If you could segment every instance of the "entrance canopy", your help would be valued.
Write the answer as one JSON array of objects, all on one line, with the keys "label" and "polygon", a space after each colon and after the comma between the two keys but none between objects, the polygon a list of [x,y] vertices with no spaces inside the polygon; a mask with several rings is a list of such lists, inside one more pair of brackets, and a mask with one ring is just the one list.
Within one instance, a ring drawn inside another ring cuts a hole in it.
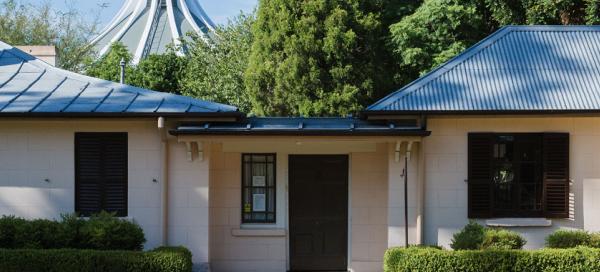
[{"label": "entrance canopy", "polygon": [[170,131],[171,135],[246,135],[269,136],[380,136],[428,136],[430,132],[424,129],[417,120],[411,119],[390,121],[386,120],[373,120],[369,121],[353,118],[321,118],[271,117],[261,118],[255,117],[236,122],[210,122],[187,124],[181,125],[175,129]]}]

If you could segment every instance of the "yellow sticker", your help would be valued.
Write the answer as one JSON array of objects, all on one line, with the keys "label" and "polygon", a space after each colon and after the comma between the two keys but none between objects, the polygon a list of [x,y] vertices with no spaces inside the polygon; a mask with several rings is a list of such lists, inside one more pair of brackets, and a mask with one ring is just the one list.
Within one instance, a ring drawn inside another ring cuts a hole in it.
[{"label": "yellow sticker", "polygon": [[251,212],[251,205],[249,203],[245,203],[247,204],[244,204],[244,212]]}]

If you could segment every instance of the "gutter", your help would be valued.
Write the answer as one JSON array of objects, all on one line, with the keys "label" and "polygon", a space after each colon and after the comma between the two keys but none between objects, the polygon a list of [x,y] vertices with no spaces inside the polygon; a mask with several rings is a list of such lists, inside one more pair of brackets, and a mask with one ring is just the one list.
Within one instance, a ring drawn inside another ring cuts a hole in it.
[{"label": "gutter", "polygon": [[166,121],[164,117],[159,117],[157,121],[157,126],[159,135],[161,139],[161,169],[162,181],[161,200],[162,203],[161,208],[161,213],[162,223],[161,228],[162,234],[162,245],[166,246],[169,244],[168,239],[168,223],[169,201],[168,195],[169,183],[169,156],[168,133],[166,127]]}]

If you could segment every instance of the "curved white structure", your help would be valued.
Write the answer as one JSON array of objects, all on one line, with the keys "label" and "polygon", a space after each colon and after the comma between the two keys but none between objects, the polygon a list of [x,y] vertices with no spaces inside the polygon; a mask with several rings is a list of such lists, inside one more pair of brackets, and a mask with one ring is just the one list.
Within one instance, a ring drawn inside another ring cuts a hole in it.
[{"label": "curved white structure", "polygon": [[150,54],[166,52],[167,45],[172,44],[179,45],[181,37],[186,37],[187,32],[196,32],[204,39],[208,38],[210,32],[214,31],[214,24],[201,7],[199,0],[126,0],[119,12],[92,42],[100,56],[105,54],[113,42],[120,41],[127,47],[133,56],[133,62],[136,63]]}]

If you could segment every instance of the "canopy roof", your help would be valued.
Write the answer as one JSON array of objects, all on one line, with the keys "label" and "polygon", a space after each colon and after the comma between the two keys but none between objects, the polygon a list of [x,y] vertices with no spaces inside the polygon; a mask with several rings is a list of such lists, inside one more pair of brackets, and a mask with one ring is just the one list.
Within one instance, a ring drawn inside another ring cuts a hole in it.
[{"label": "canopy roof", "polygon": [[222,122],[208,122],[182,125],[170,133],[174,135],[265,135],[290,136],[294,135],[303,136],[348,136],[352,135],[365,136],[426,136],[431,133],[420,128],[415,120],[406,120],[406,122],[372,121],[367,121],[354,118],[318,118],[286,117],[269,117],[263,118],[253,117],[237,122],[230,123]]}]

